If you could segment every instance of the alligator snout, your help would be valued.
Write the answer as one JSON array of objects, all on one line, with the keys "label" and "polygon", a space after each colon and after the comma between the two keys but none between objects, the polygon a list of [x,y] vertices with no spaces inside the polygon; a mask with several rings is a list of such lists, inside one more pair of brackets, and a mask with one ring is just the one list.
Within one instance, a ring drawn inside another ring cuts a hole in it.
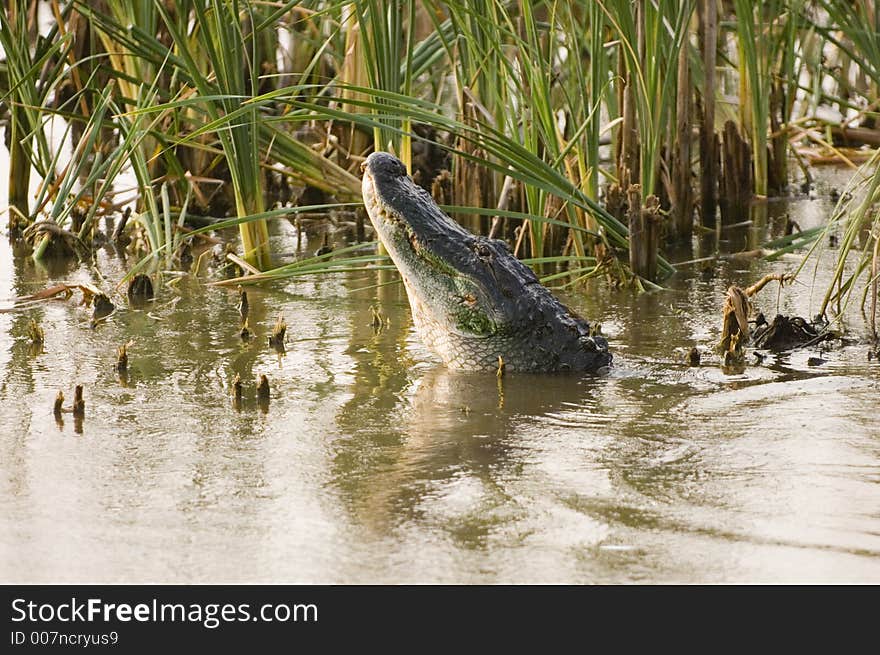
[{"label": "alligator snout", "polygon": [[411,180],[402,161],[387,153],[374,151],[362,164],[364,202],[376,232],[404,279],[416,329],[422,339],[450,368],[495,371],[502,360],[507,371],[602,371],[613,359],[602,336],[591,336],[590,324],[569,310],[542,285],[532,270],[515,257],[504,242],[471,234],[442,211],[430,195]]}]

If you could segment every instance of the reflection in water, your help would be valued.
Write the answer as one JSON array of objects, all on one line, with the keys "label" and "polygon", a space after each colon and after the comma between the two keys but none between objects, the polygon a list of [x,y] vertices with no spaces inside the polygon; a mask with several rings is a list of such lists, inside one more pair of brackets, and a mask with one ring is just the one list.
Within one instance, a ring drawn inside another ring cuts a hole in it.
[{"label": "reflection in water", "polygon": [[[594,285],[564,298],[581,314],[598,318],[615,351],[615,366],[607,377],[469,374],[448,371],[415,338],[403,289],[384,273],[285,282],[249,291],[251,341],[240,340],[237,293],[182,280],[173,288],[161,287],[151,308],[129,309],[121,297],[115,315],[91,330],[87,309],[58,300],[0,316],[0,575],[3,581],[286,582],[557,582],[880,581],[880,444],[876,428],[877,363],[867,361],[855,320],[852,341],[825,351],[821,368],[807,365],[812,351],[773,356],[735,376],[723,373],[713,353],[725,290],[786,266],[744,258],[684,269],[665,292],[635,296]],[[34,292],[57,280],[111,286],[127,269],[112,253],[98,254],[106,284],[81,267],[48,272],[10,254],[6,243],[0,245],[0,301]],[[761,223],[720,231],[727,249],[743,250],[780,226],[781,208],[770,204]],[[57,424],[51,408],[59,389],[72,400],[74,384],[85,384],[86,413],[79,426],[69,412]],[[813,307],[808,287],[796,286],[779,299],[781,311],[809,316]],[[822,220],[821,210],[806,200],[789,210],[804,230]],[[266,342],[279,312],[290,327],[283,357]],[[32,318],[46,330],[45,352],[30,354],[25,334]],[[117,347],[131,340],[127,382],[114,369]],[[261,410],[255,389],[261,374],[271,382],[270,404]],[[237,374],[244,384],[241,411],[232,409],[229,387]],[[681,261],[713,253],[716,241],[674,255]],[[695,345],[702,349],[704,366],[687,367],[683,356]],[[777,311],[773,292],[756,300],[766,314]],[[291,234],[274,233],[278,251],[291,250]],[[370,307],[377,306],[387,321],[375,329]]]}]

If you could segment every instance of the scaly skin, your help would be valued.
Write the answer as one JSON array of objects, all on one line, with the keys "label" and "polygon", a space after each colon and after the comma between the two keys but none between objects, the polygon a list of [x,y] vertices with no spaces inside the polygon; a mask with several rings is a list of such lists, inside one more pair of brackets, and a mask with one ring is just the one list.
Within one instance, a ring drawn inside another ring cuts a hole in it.
[{"label": "scaly skin", "polygon": [[496,370],[501,356],[507,371],[550,372],[567,370],[597,372],[609,366],[612,360],[605,338],[590,335],[589,323],[569,310],[541,284],[532,271],[514,257],[502,241],[472,235],[439,209],[433,199],[408,176],[402,162],[385,152],[372,153],[363,165],[362,195],[372,224],[402,276],[412,310],[415,327],[423,341],[451,368],[467,370]]}]

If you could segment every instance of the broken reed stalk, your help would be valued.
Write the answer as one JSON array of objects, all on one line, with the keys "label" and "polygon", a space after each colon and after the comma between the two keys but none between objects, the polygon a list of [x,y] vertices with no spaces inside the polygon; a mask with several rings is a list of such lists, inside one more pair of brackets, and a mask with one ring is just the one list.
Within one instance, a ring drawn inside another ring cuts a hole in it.
[{"label": "broken reed stalk", "polygon": [[282,353],[285,351],[285,340],[287,325],[282,314],[279,314],[274,325],[272,333],[269,337],[269,345],[273,347],[277,352]]},{"label": "broken reed stalk", "polygon": [[127,350],[128,344],[123,344],[117,348],[117,360],[114,367],[117,372],[124,375],[128,369],[128,357]]},{"label": "broken reed stalk", "polygon": [[[368,88],[370,84],[360,24],[355,3],[343,4],[341,23],[345,36],[345,52],[339,76],[343,86],[341,93],[343,110],[347,113],[367,113],[370,111],[358,103],[369,99],[366,93],[349,87]],[[342,164],[347,170],[354,171],[372,143],[370,135],[353,123],[347,124],[341,123],[334,128],[340,145],[340,150],[344,158]]]},{"label": "broken reed stalk", "polygon": [[28,336],[31,342],[31,345],[36,348],[42,348],[44,342],[45,336],[43,328],[32,318],[28,326]]},{"label": "broken reed stalk", "polygon": [[136,274],[130,281],[127,290],[127,296],[130,304],[135,307],[143,307],[153,299],[155,294],[151,278],[144,274]]},{"label": "broken reed stalk", "polygon": [[719,194],[722,222],[731,223],[747,219],[753,186],[752,180],[753,170],[751,148],[747,140],[743,138],[734,122],[729,120],[725,122],[721,144],[721,174],[719,180]]},{"label": "broken reed stalk", "polygon": [[715,78],[717,51],[717,32],[718,28],[717,11],[717,4],[715,0],[702,0],[698,3],[700,47],[702,51],[704,75],[704,83],[702,97],[702,113],[700,127],[700,160],[702,220],[704,225],[713,225],[715,221],[717,198],[715,185],[718,179],[715,128]]},{"label": "broken reed stalk", "polygon": [[270,398],[270,387],[267,376],[265,374],[261,374],[259,380],[257,388],[257,395],[258,401],[267,403]]},{"label": "broken reed stalk", "polygon": [[10,108],[10,121],[7,128],[10,132],[9,143],[9,189],[8,193],[9,211],[9,226],[10,234],[17,234],[29,224],[29,190],[31,163],[26,150],[22,144],[23,136],[21,115],[23,110],[13,104]]},{"label": "broken reed stalk", "polygon": [[232,384],[232,403],[236,409],[240,409],[241,407],[243,395],[243,385],[240,376],[237,372]]},{"label": "broken reed stalk", "polygon": [[633,274],[650,281],[656,280],[657,272],[657,252],[659,244],[660,228],[660,202],[656,195],[649,195],[643,207],[641,200],[641,184],[631,184],[628,190],[627,197],[628,210],[627,214],[630,242],[629,255],[630,267]]},{"label": "broken reed stalk", "polygon": [[[618,160],[618,178],[621,189],[629,189],[630,182],[637,182],[640,178],[640,156],[638,123],[635,81],[633,72],[626,69],[626,65],[621,65],[621,69],[625,69],[621,134],[621,147]],[[621,51],[620,56],[622,61],[625,61],[625,54]]]},{"label": "broken reed stalk", "polygon": [[748,296],[742,289],[736,286],[730,286],[727,293],[723,310],[722,335],[719,345],[719,350],[724,354],[738,354],[742,346],[749,338],[748,313]]},{"label": "broken reed stalk", "polygon": [[85,404],[83,396],[83,385],[75,385],[74,395],[73,410],[74,417],[82,418],[84,416],[85,408]]},{"label": "broken reed stalk", "polygon": [[259,408],[263,413],[267,413],[268,411],[270,399],[270,389],[268,380],[266,375],[261,375],[257,389],[257,404]]},{"label": "broken reed stalk", "polygon": [[247,322],[249,313],[249,302],[246,290],[240,287],[238,291],[239,295],[238,311],[244,326]]},{"label": "broken reed stalk", "polygon": [[[463,207],[485,207],[494,204],[493,178],[492,173],[478,161],[488,158],[488,154],[469,136],[459,136],[455,148],[463,154],[454,153],[452,159],[453,175],[452,192],[454,204]],[[487,219],[479,214],[465,214],[459,213],[455,216],[459,222],[475,233],[484,234]],[[464,96],[461,100],[462,112],[462,123],[476,130],[479,126],[477,119],[477,110],[475,104],[464,99]],[[477,158],[475,162],[470,156]]]},{"label": "broken reed stalk", "polygon": [[786,115],[785,93],[783,89],[783,82],[776,78],[771,84],[769,112],[770,128],[770,144],[768,148],[768,190],[774,193],[782,193],[788,184],[788,148],[789,134],[788,130],[783,128]]},{"label": "broken reed stalk", "polygon": [[690,237],[693,230],[693,193],[691,185],[691,117],[690,74],[688,58],[689,50],[686,40],[679,53],[677,76],[676,119],[676,141],[673,157],[672,185],[673,237],[682,240]]},{"label": "broken reed stalk", "polygon": [[880,256],[880,238],[875,234],[874,241],[874,246],[872,255],[871,276],[871,288],[872,292],[871,313],[871,318],[870,322],[873,337],[877,339],[876,320],[877,301],[878,287],[878,267],[880,267],[880,262],[877,261]]}]

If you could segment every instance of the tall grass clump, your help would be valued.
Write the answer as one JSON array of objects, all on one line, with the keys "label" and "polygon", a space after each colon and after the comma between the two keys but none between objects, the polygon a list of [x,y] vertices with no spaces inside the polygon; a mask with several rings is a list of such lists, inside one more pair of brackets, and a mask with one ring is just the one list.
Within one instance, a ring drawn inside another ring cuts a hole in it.
[{"label": "tall grass clump", "polygon": [[[9,121],[6,128],[9,147],[9,183],[10,225],[14,232],[28,225],[32,221],[29,193],[30,176],[32,166],[43,179],[43,185],[52,185],[55,173],[52,165],[55,158],[45,124],[52,112],[50,103],[63,79],[68,55],[73,48],[73,38],[68,34],[62,34],[57,24],[44,36],[35,40],[35,46],[31,48],[32,38],[37,32],[37,26],[30,21],[29,3],[24,0],[10,0],[0,11],[0,43],[5,54],[5,88],[0,89],[0,103],[9,107]],[[61,14],[62,23],[71,10],[68,5]]]},{"label": "tall grass clump", "polygon": [[620,40],[618,48],[627,76],[626,83],[634,94],[636,125],[626,124],[627,116],[621,129],[635,131],[635,146],[638,150],[637,164],[632,169],[632,182],[641,183],[643,197],[654,194],[660,181],[660,166],[664,146],[671,142],[676,93],[677,71],[680,51],[687,46],[688,29],[694,9],[694,1],[662,0],[658,2],[637,1],[635,15],[628,0],[599,0],[598,4],[602,7]]},{"label": "tall grass clump", "polygon": [[[132,170],[139,191],[134,214],[158,263],[179,246],[178,224],[197,214],[217,220],[233,213],[246,259],[262,271],[290,270],[270,262],[268,222],[286,214],[266,209],[270,202],[295,203],[293,187],[324,193],[327,206],[360,199],[358,165],[371,150],[389,150],[401,158],[438,201],[471,230],[506,239],[535,269],[568,267],[571,281],[598,274],[648,287],[674,271],[658,250],[664,232],[687,244],[693,232],[692,116],[702,107],[700,163],[712,172],[722,124],[721,172],[700,179],[704,226],[713,222],[715,186],[740,198],[739,206],[785,189],[789,157],[806,138],[826,145],[859,122],[862,138],[875,139],[880,73],[880,20],[872,0],[791,0],[711,2],[704,0],[598,0],[590,4],[555,0],[284,0],[274,3],[251,0],[119,0],[108,4],[76,0],[40,4],[53,14],[37,39],[32,1],[9,0],[0,12],[0,44],[5,52],[0,99],[7,108],[11,158],[10,205],[23,225],[41,215],[87,242],[96,217],[117,207],[115,178]],[[62,160],[48,130],[53,124],[64,126],[74,160]],[[820,106],[836,105],[844,116],[839,124],[816,115]],[[43,178],[35,203],[26,195],[32,168]],[[269,171],[278,196],[267,197]]]},{"label": "tall grass clump", "polygon": [[[155,5],[173,41],[178,64],[199,94],[180,102],[204,112],[214,129],[220,142],[231,180],[237,216],[241,218],[265,212],[263,173],[261,166],[262,149],[260,136],[262,119],[258,105],[246,102],[259,93],[260,74],[258,48],[259,36],[254,30],[260,23],[260,14],[255,5],[247,0],[192,2],[195,23],[190,33],[188,13],[171,14],[161,1]],[[264,220],[241,222],[240,231],[245,259],[257,268],[267,268],[270,262],[268,226]],[[245,32],[245,23],[250,29]]]},{"label": "tall grass clump", "polygon": [[864,164],[850,182],[843,198],[838,203],[827,225],[804,257],[798,270],[803,269],[811,258],[815,258],[817,268],[830,234],[841,233],[830,281],[823,294],[819,313],[825,315],[831,308],[839,315],[843,313],[853,300],[853,295],[859,288],[858,281],[862,278],[867,278],[861,292],[860,307],[863,313],[870,298],[869,320],[873,333],[877,337],[876,324],[878,285],[880,278],[880,176],[880,150],[869,161]]}]

